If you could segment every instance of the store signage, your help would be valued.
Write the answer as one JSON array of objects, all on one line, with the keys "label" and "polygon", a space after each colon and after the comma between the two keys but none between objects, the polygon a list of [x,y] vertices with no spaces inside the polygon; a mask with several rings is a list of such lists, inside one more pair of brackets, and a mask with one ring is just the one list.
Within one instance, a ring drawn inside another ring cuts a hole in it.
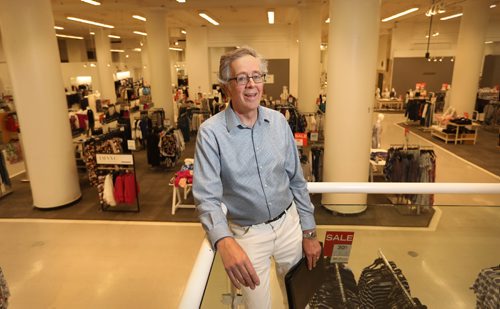
[{"label": "store signage", "polygon": [[349,259],[351,249],[354,236],[354,232],[338,231],[327,231],[325,235],[323,255],[326,256],[331,257],[331,262],[338,263],[347,263]]},{"label": "store signage", "polygon": [[133,159],[133,155],[129,154],[96,154],[96,160],[97,164],[112,164],[129,165],[133,165],[134,163]]},{"label": "store signage", "polygon": [[129,150],[136,150],[136,145],[135,140],[127,140],[127,146]]},{"label": "store signage", "polygon": [[318,141],[319,137],[319,133],[317,132],[311,132],[310,135],[310,140],[313,141]]},{"label": "store signage", "polygon": [[307,146],[307,133],[295,133],[294,135],[297,146]]}]

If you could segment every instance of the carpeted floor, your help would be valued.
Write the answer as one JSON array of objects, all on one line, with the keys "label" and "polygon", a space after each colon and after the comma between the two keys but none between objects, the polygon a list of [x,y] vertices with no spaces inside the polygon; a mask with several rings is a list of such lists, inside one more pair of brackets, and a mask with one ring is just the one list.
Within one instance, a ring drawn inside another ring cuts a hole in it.
[{"label": "carpeted floor", "polygon": [[[169,180],[181,166],[184,158],[193,157],[194,149],[194,137],[186,146],[182,159],[174,169],[152,168],[147,164],[146,150],[134,152],[137,177],[140,188],[139,200],[140,204],[140,212],[130,212],[102,211],[98,201],[98,194],[96,188],[90,186],[85,170],[79,173],[82,196],[80,200],[72,205],[54,209],[41,210],[33,207],[30,187],[29,183],[24,183],[19,180],[25,175],[18,176],[12,179],[13,187],[13,193],[0,199],[0,218],[35,218],[58,219],[95,220],[152,221],[169,222],[198,222],[196,210],[192,209],[178,209],[175,215],[171,215],[172,187],[168,185]],[[315,215],[317,223],[321,225],[358,225],[381,226],[399,226],[422,227],[428,226],[433,214],[434,209],[416,216],[408,210],[405,205],[400,207],[392,205],[385,195],[369,195],[368,200],[369,207],[363,213],[352,215],[343,215],[335,214],[321,206],[321,194],[311,195],[313,202],[316,206]],[[192,196],[189,196],[187,203],[192,202]]]},{"label": "carpeted floor", "polygon": [[412,132],[436,144],[474,164],[500,177],[500,149],[498,146],[498,131],[480,128],[478,134],[476,144],[460,144],[446,143],[441,139],[431,136],[431,132],[427,130],[425,131],[419,127],[407,124],[408,123],[399,123],[399,126],[407,128]]}]

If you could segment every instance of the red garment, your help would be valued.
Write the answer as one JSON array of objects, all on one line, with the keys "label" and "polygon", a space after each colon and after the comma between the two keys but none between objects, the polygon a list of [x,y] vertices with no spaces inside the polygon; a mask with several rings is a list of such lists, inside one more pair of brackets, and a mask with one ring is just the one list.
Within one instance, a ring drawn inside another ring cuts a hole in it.
[{"label": "red garment", "polygon": [[175,178],[174,185],[177,187],[181,186],[181,187],[185,187],[185,185],[183,186],[183,181],[180,180],[185,179],[186,182],[184,183],[191,184],[192,184],[193,178],[192,171],[190,170],[183,170],[185,171],[180,171],[175,173],[176,177]]},{"label": "red garment", "polygon": [[87,129],[87,124],[88,118],[87,114],[76,114],[76,115],[78,119],[79,128],[85,130]]},{"label": "red garment", "polygon": [[117,203],[133,204],[135,201],[139,192],[139,187],[135,179],[135,175],[132,173],[127,173],[122,175],[117,176],[115,181],[114,188],[114,196]]}]

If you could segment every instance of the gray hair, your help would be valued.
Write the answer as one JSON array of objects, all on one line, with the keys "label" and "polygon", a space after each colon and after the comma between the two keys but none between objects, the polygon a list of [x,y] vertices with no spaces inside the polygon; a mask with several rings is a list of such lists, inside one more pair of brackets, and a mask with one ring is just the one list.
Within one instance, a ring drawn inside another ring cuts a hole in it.
[{"label": "gray hair", "polygon": [[248,55],[252,56],[256,58],[260,61],[260,69],[262,73],[267,73],[267,61],[259,54],[252,48],[247,46],[243,46],[243,47],[233,50],[222,55],[220,59],[219,74],[218,78],[221,85],[222,86],[228,85],[228,81],[231,77],[231,63],[236,60],[244,56]]}]

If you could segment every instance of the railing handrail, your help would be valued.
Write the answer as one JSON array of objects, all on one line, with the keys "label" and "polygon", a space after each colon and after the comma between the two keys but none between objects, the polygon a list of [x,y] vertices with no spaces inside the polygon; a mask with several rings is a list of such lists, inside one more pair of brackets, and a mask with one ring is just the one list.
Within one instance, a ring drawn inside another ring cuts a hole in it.
[{"label": "railing handrail", "polygon": [[[406,182],[402,183],[389,183],[385,182],[381,183],[363,182],[308,182],[308,189],[310,193],[380,193],[403,194],[423,194],[442,193],[465,194],[500,194],[500,183],[410,183]],[[215,252],[206,237],[202,243],[197,257],[189,278],[180,303],[179,308],[186,309],[199,308],[201,303],[210,272],[211,267],[215,256]]]}]

